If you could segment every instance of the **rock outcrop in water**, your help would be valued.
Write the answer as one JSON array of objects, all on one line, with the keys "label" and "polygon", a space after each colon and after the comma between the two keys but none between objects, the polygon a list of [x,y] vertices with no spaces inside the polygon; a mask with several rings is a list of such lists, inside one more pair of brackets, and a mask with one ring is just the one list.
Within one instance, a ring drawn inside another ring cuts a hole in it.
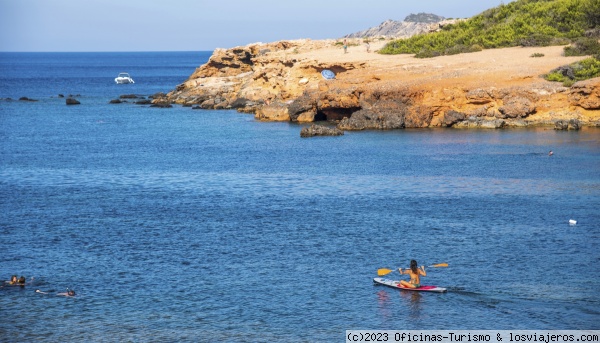
[{"label": "rock outcrop in water", "polygon": [[300,136],[304,138],[308,137],[321,136],[337,136],[344,135],[343,131],[336,128],[330,128],[320,125],[311,124],[313,125],[303,128],[300,133]]},{"label": "rock outcrop in water", "polygon": [[[209,61],[197,69],[189,79],[157,102],[171,102],[208,109],[231,109],[254,114],[257,119],[271,121],[315,122],[324,120],[337,122],[340,130],[387,129],[441,127],[480,128],[521,127],[535,125],[553,126],[558,120],[576,120],[583,126],[600,126],[600,78],[579,82],[568,88],[559,83],[544,80],[541,75],[562,65],[567,65],[583,57],[562,57],[562,47],[510,48],[426,59],[416,59],[408,55],[382,55],[366,51],[360,40],[345,54],[339,41],[331,40],[316,41],[306,40],[295,40],[215,50]],[[325,68],[337,74],[334,80],[326,80],[320,75]],[[380,48],[384,42],[371,44],[371,49]],[[544,58],[531,58],[532,53],[542,53]]]}]

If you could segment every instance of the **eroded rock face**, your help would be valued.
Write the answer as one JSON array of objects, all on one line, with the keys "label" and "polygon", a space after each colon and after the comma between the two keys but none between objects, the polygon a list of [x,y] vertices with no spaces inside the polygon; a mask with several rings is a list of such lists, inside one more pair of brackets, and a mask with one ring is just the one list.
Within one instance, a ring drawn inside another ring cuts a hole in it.
[{"label": "eroded rock face", "polygon": [[286,104],[277,102],[278,103],[274,103],[267,105],[265,105],[256,110],[255,117],[256,119],[266,121],[290,121],[290,116],[288,111],[288,107]]},{"label": "eroded rock face", "polygon": [[[496,83],[488,74],[483,74],[486,82],[480,82],[477,77],[469,79],[454,79],[463,69],[451,69],[441,65],[432,78],[410,83],[398,76],[416,70],[425,73],[418,65],[397,67],[393,72],[378,69],[377,63],[366,65],[364,61],[345,61],[341,52],[341,58],[316,60],[314,51],[334,48],[335,41],[297,40],[264,44],[258,43],[231,49],[217,49],[206,64],[198,68],[188,80],[166,95],[153,99],[153,103],[177,103],[195,108],[212,109],[236,109],[241,112],[253,113],[257,120],[307,122],[329,121],[337,123],[340,130],[386,130],[408,128],[443,127],[472,128],[500,128],[508,126],[550,125],[562,121],[576,119],[583,125],[600,122],[600,115],[591,113],[600,110],[600,78],[579,82],[569,89],[557,83],[547,82],[537,76],[514,77],[510,75],[501,74],[504,84]],[[337,74],[335,80],[325,80],[320,74],[326,68]],[[452,71],[450,81],[440,82],[439,74]],[[303,56],[303,50],[312,52]]]},{"label": "eroded rock face", "polygon": [[444,126],[450,127],[459,122],[463,121],[466,117],[467,116],[463,113],[452,110],[451,110],[447,112],[446,113],[443,122]]},{"label": "eroded rock face", "polygon": [[483,89],[480,88],[468,91],[467,90],[466,95],[467,103],[472,104],[480,105],[489,103],[493,101],[495,97],[493,90],[489,89]]},{"label": "eroded rock face", "polygon": [[375,129],[380,130],[401,129],[405,127],[405,117],[407,113],[406,105],[400,101],[388,100],[381,100],[371,106],[359,110],[353,113],[348,117],[343,118],[337,126],[339,130],[356,130]]},{"label": "eroded rock face", "polygon": [[522,97],[519,96],[515,97],[509,97],[505,99],[504,104],[498,109],[499,113],[498,117],[502,119],[511,118],[525,118],[531,114],[535,112],[535,107],[533,103],[529,99]]},{"label": "eroded rock face", "polygon": [[309,93],[308,92],[303,94],[287,106],[289,117],[291,121],[304,122],[309,122],[314,121],[314,119],[317,114],[317,95],[315,92]]},{"label": "eroded rock face", "polygon": [[589,80],[581,81],[576,83],[570,88],[569,95],[569,100],[572,106],[579,106],[585,109],[592,110],[600,110],[600,78],[595,78]]},{"label": "eroded rock face", "polygon": [[[196,69],[189,79],[167,95],[170,102],[193,105],[199,105],[203,108],[240,108],[245,112],[255,113],[261,107],[277,102],[288,103],[300,97],[307,90],[318,90],[320,81],[324,81],[321,75],[321,70],[328,69],[340,73],[360,67],[353,63],[325,63],[297,57],[304,50],[333,46],[334,41],[320,41],[298,40],[296,41],[282,41],[268,44],[258,43],[230,49],[216,49],[207,63]],[[242,98],[245,104],[239,105]]]}]

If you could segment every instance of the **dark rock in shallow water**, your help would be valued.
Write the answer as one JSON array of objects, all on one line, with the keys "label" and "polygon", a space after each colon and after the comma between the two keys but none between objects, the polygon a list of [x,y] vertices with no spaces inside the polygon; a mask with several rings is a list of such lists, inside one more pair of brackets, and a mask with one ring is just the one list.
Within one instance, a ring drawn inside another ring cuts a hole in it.
[{"label": "dark rock in shallow water", "polygon": [[567,130],[568,128],[568,122],[564,120],[559,120],[555,122],[554,130]]},{"label": "dark rock in shallow water", "polygon": [[572,119],[568,121],[570,122],[569,123],[568,128],[574,130],[580,130],[581,126],[581,124],[579,120],[577,119]]},{"label": "dark rock in shallow water", "polygon": [[27,101],[34,102],[39,100],[32,99],[27,97],[21,97],[20,99],[19,97],[19,101]]},{"label": "dark rock in shallow water", "polygon": [[124,102],[125,101],[123,101],[119,99],[112,99],[114,100],[110,100],[109,104],[120,104]]},{"label": "dark rock in shallow water", "polygon": [[464,120],[467,116],[463,113],[458,112],[453,110],[449,110],[451,111],[446,112],[444,116],[444,120],[443,122],[445,126],[450,127],[459,122]]},{"label": "dark rock in shallow water", "polygon": [[152,101],[148,99],[141,99],[143,100],[139,100],[135,102],[135,104],[140,105],[147,105],[152,104]]},{"label": "dark rock in shallow water", "polygon": [[62,94],[58,94],[59,99],[60,98],[64,98],[64,95]]},{"label": "dark rock in shallow water", "polygon": [[124,95],[120,95],[119,99],[137,99],[141,97],[136,96],[138,95],[132,94],[126,94]]},{"label": "dark rock in shallow water", "polygon": [[257,104],[256,103],[245,98],[244,98],[241,97],[236,99],[230,104],[231,108],[237,109],[238,108],[242,108],[250,106],[254,106]]},{"label": "dark rock in shallow water", "polygon": [[329,128],[324,126],[312,124],[310,127],[305,127],[300,131],[300,136],[304,138],[308,137],[321,136],[337,136],[344,135],[344,132],[336,128]]},{"label": "dark rock in shallow water", "polygon": [[557,130],[578,130],[581,128],[581,124],[579,120],[575,119],[572,119],[568,121],[566,120],[559,120],[555,122],[555,126],[554,129]]},{"label": "dark rock in shallow water", "polygon": [[163,108],[170,108],[174,107],[169,103],[166,103],[160,102],[159,103],[155,103],[150,106],[150,107]]},{"label": "dark rock in shallow water", "polygon": [[153,99],[157,99],[166,98],[167,96],[166,94],[162,92],[159,92],[149,96],[149,98]]},{"label": "dark rock in shallow water", "polygon": [[502,119],[486,120],[472,116],[464,120],[456,123],[451,127],[458,128],[474,128],[495,129],[503,129],[506,125],[506,121]]},{"label": "dark rock in shallow water", "polygon": [[73,98],[67,98],[66,101],[66,105],[77,105],[81,103],[77,100]]},{"label": "dark rock in shallow water", "polygon": [[214,108],[215,104],[215,103],[214,99],[208,99],[200,104],[200,106],[204,109],[209,109]]},{"label": "dark rock in shallow water", "polygon": [[504,120],[500,119],[495,119],[497,120],[481,120],[479,123],[479,127],[487,129],[500,129],[505,127],[506,126],[506,122]]}]

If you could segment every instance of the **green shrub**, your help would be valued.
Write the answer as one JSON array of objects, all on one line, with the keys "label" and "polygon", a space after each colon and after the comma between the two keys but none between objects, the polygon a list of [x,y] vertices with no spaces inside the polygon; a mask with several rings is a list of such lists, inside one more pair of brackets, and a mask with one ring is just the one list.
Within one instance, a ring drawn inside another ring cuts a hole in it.
[{"label": "green shrub", "polygon": [[541,46],[549,46],[553,43],[554,37],[550,35],[546,34],[541,34],[535,33],[520,39],[519,41],[519,45],[524,47]]},{"label": "green shrub", "polygon": [[584,0],[582,6],[584,15],[589,27],[595,27],[600,26],[600,0]]},{"label": "green shrub", "polygon": [[550,45],[553,46],[567,45],[571,43],[571,40],[567,38],[563,37],[554,37]]},{"label": "green shrub", "polygon": [[535,53],[531,55],[530,56],[530,57],[535,58],[539,57],[543,57],[546,56],[542,53]]},{"label": "green shrub", "polygon": [[485,11],[465,21],[461,21],[455,24],[443,26],[442,30],[434,33],[417,35],[407,39],[394,40],[388,43],[379,51],[383,54],[415,54],[421,57],[429,57],[450,54],[478,51],[470,47],[478,46],[484,49],[519,46],[544,46],[569,44],[573,40],[583,37],[586,32],[600,21],[600,0],[517,0]]},{"label": "green shrub", "polygon": [[549,81],[562,82],[565,86],[569,87],[575,82],[592,78],[599,77],[600,75],[600,59],[594,58],[589,58],[573,63],[567,66],[562,66],[553,70],[544,76],[545,79]]},{"label": "green shrub", "polygon": [[483,49],[480,45],[476,44],[469,46],[459,44],[446,49],[444,51],[443,55],[452,55],[464,53],[468,53],[473,52],[482,51]]},{"label": "green shrub", "polygon": [[573,45],[568,46],[564,48],[564,56],[582,56],[600,54],[600,44],[597,39],[593,38],[583,37],[576,40]]},{"label": "green shrub", "polygon": [[423,49],[414,55],[417,58],[428,58],[437,57],[442,55],[440,52],[429,49]]},{"label": "green shrub", "polygon": [[581,61],[574,63],[573,66],[575,74],[575,80],[583,80],[593,78],[600,76],[600,60],[593,58],[588,58]]},{"label": "green shrub", "polygon": [[558,72],[551,72],[545,76],[545,79],[549,81],[559,82],[563,82],[566,78],[567,79],[565,76]]}]

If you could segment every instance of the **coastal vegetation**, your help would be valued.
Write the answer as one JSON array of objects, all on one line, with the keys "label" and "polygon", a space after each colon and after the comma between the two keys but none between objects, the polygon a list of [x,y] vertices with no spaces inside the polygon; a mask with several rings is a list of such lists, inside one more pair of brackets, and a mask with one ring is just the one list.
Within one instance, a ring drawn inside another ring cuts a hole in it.
[{"label": "coastal vegetation", "polygon": [[[520,46],[535,46],[568,45],[590,35],[588,39],[597,41],[600,34],[600,0],[517,0],[488,10],[467,20],[444,26],[439,32],[417,35],[407,39],[395,40],[389,43],[379,51],[383,54],[413,54],[417,57],[423,58],[479,51],[483,49],[487,49]],[[570,53],[573,48],[566,48],[566,54]]]},{"label": "coastal vegetation", "polygon": [[564,86],[569,87],[578,81],[584,80],[597,77],[600,77],[600,44],[597,38],[591,38],[585,37],[577,39],[572,45],[570,45],[564,48],[564,52],[565,56],[587,56],[591,55],[592,57],[564,66],[562,66],[553,70],[544,76],[545,80],[552,81],[562,82]]},{"label": "coastal vegetation", "polygon": [[578,81],[590,79],[591,78],[600,77],[600,60],[592,57],[574,63],[569,65],[560,67],[553,70],[543,78],[549,81],[553,81],[562,82],[564,86],[569,87]]}]

